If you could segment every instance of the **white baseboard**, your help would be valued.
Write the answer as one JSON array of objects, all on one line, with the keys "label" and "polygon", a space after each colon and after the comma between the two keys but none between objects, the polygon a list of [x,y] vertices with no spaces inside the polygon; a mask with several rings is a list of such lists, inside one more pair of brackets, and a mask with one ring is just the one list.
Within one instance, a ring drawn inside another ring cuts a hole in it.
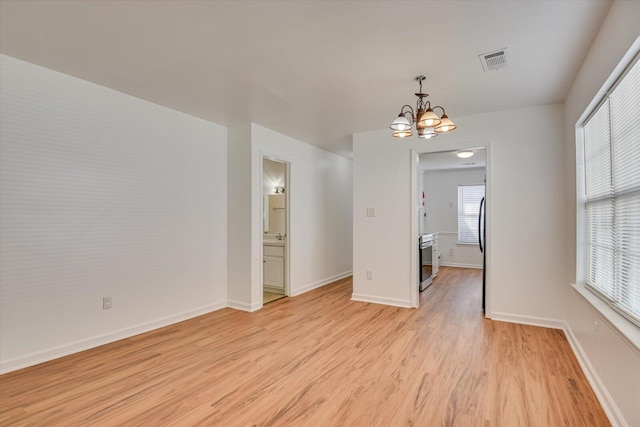
[{"label": "white baseboard", "polygon": [[492,312],[485,315],[492,320],[535,326],[556,329],[564,329],[564,322],[556,319],[547,318],[531,316],[527,316],[515,314],[498,312]]},{"label": "white baseboard", "polygon": [[444,262],[440,262],[439,266],[451,267],[466,268],[482,269],[484,267],[481,265],[473,264],[453,263]]},{"label": "white baseboard", "polygon": [[[352,275],[352,270],[338,274],[300,288],[292,290],[289,296],[293,297],[323,286],[349,276]],[[260,309],[264,306],[259,302],[251,304],[239,301],[232,300],[228,300],[226,307],[247,312],[253,312]],[[270,287],[264,287],[265,290],[269,291]]]},{"label": "white baseboard", "polygon": [[44,350],[31,353],[16,358],[5,360],[0,362],[0,374],[2,374],[46,362],[96,347],[134,336],[205,314],[227,307],[226,302],[219,302],[219,303],[203,306],[196,309],[169,316],[118,330],[93,337],[61,345]]},{"label": "white baseboard", "polygon": [[312,290],[323,286],[336,281],[352,275],[353,271],[350,270],[345,272],[332,276],[299,288],[291,290],[291,296],[297,296]]},{"label": "white baseboard", "polygon": [[262,308],[262,304],[258,302],[251,304],[250,304],[243,302],[232,300],[228,300],[226,307],[243,311],[249,312],[253,312],[258,310]]},{"label": "white baseboard", "polygon": [[507,313],[494,312],[486,315],[492,320],[558,329],[562,329],[580,365],[583,372],[613,427],[629,427],[617,406],[596,372],[569,326],[565,321],[555,319],[520,315]]},{"label": "white baseboard", "polygon": [[353,293],[351,299],[355,301],[387,305],[392,306],[407,308],[412,308],[410,300],[406,300],[391,298],[389,298]]},{"label": "white baseboard", "polygon": [[567,323],[563,322],[563,329],[570,345],[582,369],[596,396],[613,427],[629,427],[614,401],[587,357],[582,347]]}]

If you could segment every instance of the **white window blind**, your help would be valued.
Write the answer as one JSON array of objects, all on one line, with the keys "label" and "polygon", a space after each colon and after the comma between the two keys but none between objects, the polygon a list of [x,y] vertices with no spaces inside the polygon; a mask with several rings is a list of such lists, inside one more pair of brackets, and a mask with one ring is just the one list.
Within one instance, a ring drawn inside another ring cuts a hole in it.
[{"label": "white window blind", "polygon": [[640,64],[637,57],[632,66],[613,87],[599,106],[584,124],[585,203],[587,223],[587,286],[617,310],[636,323],[640,324]]},{"label": "white window blind", "polygon": [[458,243],[470,243],[477,244],[479,239],[478,221],[478,216],[480,212],[480,206],[481,200],[484,196],[485,192],[485,185],[460,185],[458,188]]}]

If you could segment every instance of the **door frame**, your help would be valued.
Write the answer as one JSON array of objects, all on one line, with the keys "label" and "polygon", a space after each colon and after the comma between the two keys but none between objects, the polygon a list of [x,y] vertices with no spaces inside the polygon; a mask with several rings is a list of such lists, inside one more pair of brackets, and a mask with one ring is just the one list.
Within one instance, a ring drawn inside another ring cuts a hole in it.
[{"label": "door frame", "polygon": [[[419,308],[419,290],[417,285],[418,277],[418,254],[417,247],[418,225],[416,219],[416,214],[418,206],[416,194],[417,190],[417,179],[419,155],[423,154],[478,149],[483,147],[486,151],[486,160],[485,173],[486,177],[485,188],[485,206],[493,206],[492,202],[491,145],[491,141],[479,141],[475,142],[466,142],[454,143],[449,146],[437,145],[414,148],[410,149],[410,186],[411,190],[410,205],[411,216],[410,221],[410,266],[411,270],[410,279],[410,291],[412,308]],[[484,264],[484,273],[486,277],[484,290],[486,298],[485,310],[484,314],[488,318],[492,317],[493,298],[491,274],[492,250],[493,244],[485,247],[486,262]],[[492,210],[485,207],[486,233],[486,241],[492,242]]]},{"label": "door frame", "polygon": [[285,181],[284,185],[285,189],[285,225],[284,266],[285,296],[290,296],[291,292],[290,288],[291,254],[291,248],[292,244],[291,235],[291,175],[292,163],[291,159],[264,150],[260,150],[260,193],[260,216],[259,239],[260,243],[259,248],[259,266],[260,308],[264,305],[263,285],[264,277],[264,265],[263,261],[264,257],[263,245],[264,231],[264,196],[265,196],[263,187],[264,159],[284,163],[285,167]]}]

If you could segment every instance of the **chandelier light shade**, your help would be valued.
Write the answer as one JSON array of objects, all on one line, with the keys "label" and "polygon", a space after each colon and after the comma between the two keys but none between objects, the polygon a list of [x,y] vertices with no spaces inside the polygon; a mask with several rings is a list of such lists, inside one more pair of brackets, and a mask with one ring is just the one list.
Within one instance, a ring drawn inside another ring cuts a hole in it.
[{"label": "chandelier light shade", "polygon": [[397,131],[403,131],[410,130],[411,128],[411,124],[407,118],[401,114],[393,121],[393,122],[390,127],[392,130]]},{"label": "chandelier light shade", "polygon": [[[419,92],[414,94],[418,98],[415,111],[410,105],[404,105],[399,114],[389,127],[393,132],[392,136],[395,138],[404,138],[413,136],[412,127],[415,123],[415,129],[418,137],[422,139],[429,139],[437,136],[442,133],[446,133],[455,130],[457,126],[452,122],[446,114],[444,108],[440,106],[431,107],[430,101],[426,100],[428,94],[422,92],[422,82],[427,78],[423,75],[419,75],[413,79],[419,82]],[[437,109],[442,110],[442,115],[440,116],[433,111]]]},{"label": "chandelier light shade", "polygon": [[438,134],[433,131],[433,129],[424,127],[426,128],[418,128],[417,133],[418,137],[422,139],[429,139],[438,136]]},{"label": "chandelier light shade", "polygon": [[458,127],[448,118],[449,117],[445,114],[442,115],[440,124],[435,127],[435,132],[440,133],[449,132],[454,130]]},{"label": "chandelier light shade", "polygon": [[393,132],[393,137],[398,138],[403,138],[412,136],[412,132],[410,128],[407,130],[397,130]]},{"label": "chandelier light shade", "polygon": [[434,127],[440,124],[441,123],[441,119],[434,113],[432,109],[428,109],[420,118],[417,124],[426,127]]}]

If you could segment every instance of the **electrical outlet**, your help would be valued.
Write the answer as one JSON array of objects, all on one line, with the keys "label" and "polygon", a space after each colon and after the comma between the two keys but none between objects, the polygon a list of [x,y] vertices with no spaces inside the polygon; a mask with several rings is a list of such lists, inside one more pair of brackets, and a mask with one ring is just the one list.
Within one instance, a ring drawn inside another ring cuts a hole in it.
[{"label": "electrical outlet", "polygon": [[366,212],[366,216],[369,217],[375,217],[376,215],[376,209],[374,208],[367,208]]},{"label": "electrical outlet", "polygon": [[367,271],[366,274],[367,280],[372,280],[373,276],[373,275],[372,271]]},{"label": "electrical outlet", "polygon": [[103,297],[103,310],[111,309],[112,307],[112,298],[110,297]]},{"label": "electrical outlet", "polygon": [[594,329],[595,337],[598,338],[599,336],[600,323],[598,321],[594,321]]},{"label": "electrical outlet", "polygon": [[450,248],[449,251],[449,256],[453,256],[453,248]]}]

